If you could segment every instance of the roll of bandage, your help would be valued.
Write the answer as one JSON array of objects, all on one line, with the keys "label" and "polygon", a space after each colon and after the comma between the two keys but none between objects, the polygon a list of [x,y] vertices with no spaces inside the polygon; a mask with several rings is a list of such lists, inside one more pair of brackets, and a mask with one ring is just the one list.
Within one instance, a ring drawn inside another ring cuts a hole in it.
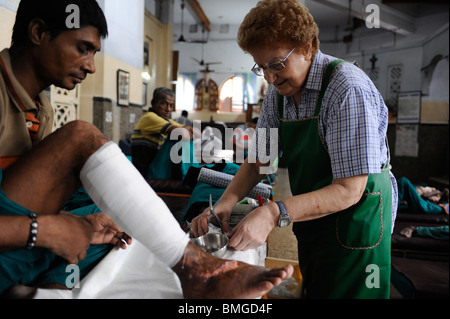
[{"label": "roll of bandage", "polygon": [[[218,188],[225,188],[229,185],[232,180],[234,176],[230,174],[228,174],[203,167],[200,171],[197,181],[205,183]],[[273,188],[269,185],[260,183],[251,190],[247,196],[251,198],[258,199],[258,195],[264,196],[262,198],[268,199],[270,196]]]}]

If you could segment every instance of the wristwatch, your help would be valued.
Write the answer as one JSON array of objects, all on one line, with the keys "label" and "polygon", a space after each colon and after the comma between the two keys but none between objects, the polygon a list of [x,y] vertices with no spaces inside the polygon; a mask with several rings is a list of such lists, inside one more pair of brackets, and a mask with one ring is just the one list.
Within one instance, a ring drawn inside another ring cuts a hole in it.
[{"label": "wristwatch", "polygon": [[282,201],[278,201],[274,202],[278,205],[280,212],[280,216],[278,220],[278,227],[284,227],[288,226],[291,222],[291,218],[284,205]]}]

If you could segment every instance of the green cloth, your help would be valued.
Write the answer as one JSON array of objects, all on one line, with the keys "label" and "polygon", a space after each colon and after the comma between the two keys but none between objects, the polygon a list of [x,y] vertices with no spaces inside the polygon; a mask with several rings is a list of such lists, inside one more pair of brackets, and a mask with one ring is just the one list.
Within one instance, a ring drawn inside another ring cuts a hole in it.
[{"label": "green cloth", "polygon": [[[191,166],[198,167],[200,166],[194,154],[194,144],[192,140],[180,142],[167,139],[158,152],[156,156],[150,165],[148,176],[149,179],[184,179],[188,171]],[[172,155],[179,163],[174,163],[171,158]]]},{"label": "green cloth", "polygon": [[[12,286],[17,285],[34,285],[38,286],[53,283],[65,285],[67,279],[71,272],[66,272],[66,262],[61,258],[52,253],[46,249],[36,247],[31,250],[25,248],[3,252],[0,253],[0,294]],[[80,280],[111,250],[113,245],[93,245],[88,249],[86,258],[78,263],[80,274]],[[68,202],[66,207],[77,207],[69,212],[79,216],[84,216],[99,212],[99,209],[94,205],[79,207],[85,204],[88,200],[85,196],[84,189],[80,189],[71,200],[74,202]],[[0,188],[0,215],[9,216],[29,216],[32,212],[9,200],[4,192]],[[3,177],[1,169],[0,171],[0,186]]]},{"label": "green cloth", "polygon": [[449,226],[431,227],[424,227],[420,226],[416,228],[416,233],[418,236],[425,237],[429,237],[442,240],[448,240],[449,238]]}]

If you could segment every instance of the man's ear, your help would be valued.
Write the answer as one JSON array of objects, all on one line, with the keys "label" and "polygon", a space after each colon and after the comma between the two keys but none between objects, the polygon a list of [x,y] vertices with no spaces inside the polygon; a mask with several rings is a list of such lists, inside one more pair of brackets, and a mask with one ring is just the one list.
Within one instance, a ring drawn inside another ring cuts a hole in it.
[{"label": "man's ear", "polygon": [[44,21],[36,18],[36,19],[31,20],[28,27],[28,35],[31,43],[35,45],[40,45],[46,34],[46,25]]}]

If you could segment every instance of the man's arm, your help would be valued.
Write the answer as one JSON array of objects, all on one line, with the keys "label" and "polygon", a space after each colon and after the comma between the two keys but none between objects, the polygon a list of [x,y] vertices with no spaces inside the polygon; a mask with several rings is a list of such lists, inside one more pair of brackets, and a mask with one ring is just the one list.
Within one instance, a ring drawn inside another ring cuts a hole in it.
[{"label": "man's arm", "polygon": [[[92,225],[82,218],[71,214],[58,214],[56,215],[38,215],[37,220],[38,225],[37,234],[36,247],[46,248],[55,254],[65,259],[71,264],[75,264],[86,257],[86,251],[89,247],[93,236],[93,229]],[[26,216],[0,216],[0,251],[5,251],[26,248],[30,234],[31,219]]]},{"label": "man's arm", "polygon": [[26,247],[28,240],[30,232],[30,227],[31,219],[25,216],[0,216],[0,252],[16,249],[22,248]]}]

